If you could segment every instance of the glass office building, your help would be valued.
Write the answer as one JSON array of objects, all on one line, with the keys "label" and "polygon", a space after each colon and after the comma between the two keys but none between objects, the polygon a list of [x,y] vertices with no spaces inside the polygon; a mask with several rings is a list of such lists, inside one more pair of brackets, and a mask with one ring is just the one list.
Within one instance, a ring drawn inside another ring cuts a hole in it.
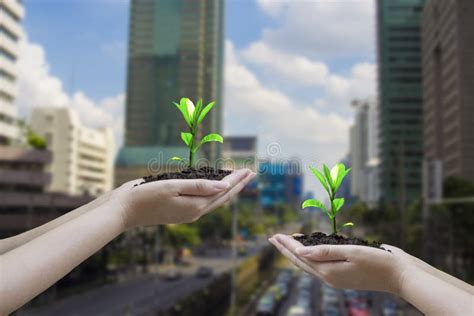
[{"label": "glass office building", "polygon": [[[222,110],[223,106],[221,94],[223,57],[223,27],[224,9],[222,0],[132,0],[131,5],[128,62],[125,146],[182,146],[180,132],[186,129],[184,122],[173,103],[183,97],[189,97],[194,101],[202,98],[205,104],[215,99],[216,105],[204,122],[204,132],[221,132]],[[207,150],[206,155],[211,158],[216,158],[218,146],[212,143],[202,149]]]},{"label": "glass office building", "polygon": [[409,203],[420,197],[421,192],[423,147],[422,142],[422,83],[420,26],[424,0],[377,0],[378,72],[378,82],[380,111],[379,122],[379,144],[380,166],[379,181],[381,192],[381,198],[384,203]]}]

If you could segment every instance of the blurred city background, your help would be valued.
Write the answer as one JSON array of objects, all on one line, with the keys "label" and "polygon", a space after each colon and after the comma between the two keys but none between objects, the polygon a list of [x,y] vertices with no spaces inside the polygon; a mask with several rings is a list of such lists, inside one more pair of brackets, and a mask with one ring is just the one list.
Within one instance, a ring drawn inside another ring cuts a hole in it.
[{"label": "blurred city background", "polygon": [[325,217],[315,210],[300,210],[302,199],[323,196],[307,167],[343,162],[354,170],[339,192],[347,201],[342,215],[357,225],[346,233],[394,245],[471,284],[474,279],[474,87],[474,0],[107,0],[0,0],[0,239],[34,228],[82,205],[129,180],[160,171],[177,169],[170,157],[187,155],[179,137],[182,121],[172,102],[184,97],[218,103],[205,124],[205,130],[223,133],[226,142],[207,147],[202,156],[212,162],[225,158],[224,167],[251,167],[259,175],[233,202],[190,225],[172,225],[134,229],[123,234],[15,314],[28,315],[418,315],[417,311],[396,297],[380,293],[335,290],[292,268],[266,241],[274,233],[330,231]]}]

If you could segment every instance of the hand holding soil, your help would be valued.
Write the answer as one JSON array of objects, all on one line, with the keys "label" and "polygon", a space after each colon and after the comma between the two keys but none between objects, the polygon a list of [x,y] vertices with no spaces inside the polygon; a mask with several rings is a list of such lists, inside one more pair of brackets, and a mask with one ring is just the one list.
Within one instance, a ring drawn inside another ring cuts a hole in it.
[{"label": "hand holding soil", "polygon": [[293,237],[280,234],[277,234],[268,240],[294,264],[306,272],[319,278],[331,286],[338,288],[389,292],[401,297],[416,307],[423,313],[427,315],[472,315],[474,311],[474,291],[472,286],[437,269],[408,254],[399,248],[387,245],[381,245],[386,251],[372,247],[349,245],[332,245],[304,246]]},{"label": "hand holding soil", "polygon": [[233,198],[256,174],[247,169],[243,169],[231,173],[220,181],[201,179],[168,180],[154,181],[138,185],[143,179],[130,181],[111,193],[111,197],[106,203],[114,204],[124,219],[124,228],[128,229],[133,227],[162,224],[170,224],[189,223],[194,221]]},{"label": "hand holding soil", "polygon": [[290,236],[279,234],[271,238],[270,241],[274,246],[294,264],[305,271],[321,279],[328,284],[337,288],[346,288],[362,290],[372,290],[388,292],[398,295],[399,284],[405,272],[410,267],[409,262],[405,252],[398,248],[384,245],[383,247],[390,251],[365,246],[343,245],[331,245],[305,246]]}]

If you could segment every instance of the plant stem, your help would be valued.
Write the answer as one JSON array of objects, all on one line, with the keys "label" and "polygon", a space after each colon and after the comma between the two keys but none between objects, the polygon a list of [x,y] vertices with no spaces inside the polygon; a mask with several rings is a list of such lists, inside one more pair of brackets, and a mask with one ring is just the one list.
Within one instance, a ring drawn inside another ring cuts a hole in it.
[{"label": "plant stem", "polygon": [[336,218],[334,217],[332,220],[332,225],[333,227],[332,226],[333,230],[333,234],[337,234]]},{"label": "plant stem", "polygon": [[194,161],[193,162],[194,158],[194,154],[192,148],[190,149],[189,158],[189,168],[191,169],[193,167]]},{"label": "plant stem", "polygon": [[191,130],[192,137],[190,146],[189,159],[189,167],[190,169],[193,168],[194,162],[194,143],[195,137],[194,132],[193,134]]}]

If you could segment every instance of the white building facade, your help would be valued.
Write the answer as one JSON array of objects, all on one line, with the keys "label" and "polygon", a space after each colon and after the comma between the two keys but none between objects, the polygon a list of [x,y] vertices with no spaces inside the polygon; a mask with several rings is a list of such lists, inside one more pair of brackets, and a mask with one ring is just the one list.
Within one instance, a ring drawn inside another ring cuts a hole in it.
[{"label": "white building facade", "polygon": [[115,147],[113,134],[110,128],[93,129],[82,126],[78,114],[68,107],[37,107],[32,110],[30,125],[33,131],[44,137],[48,145],[48,149],[53,152],[53,159],[48,171],[52,174],[52,180],[48,191],[61,192],[77,195],[85,194],[98,195],[112,189],[114,176],[114,163]]},{"label": "white building facade", "polygon": [[355,121],[350,130],[350,146],[352,171],[351,194],[356,197],[365,202],[370,206],[374,205],[378,202],[380,194],[378,179],[378,166],[379,162],[378,155],[378,123],[377,104],[375,98],[371,98],[364,100],[356,100],[351,103],[355,109]]},{"label": "white building facade", "polygon": [[18,138],[17,117],[17,109],[16,105],[18,74],[17,66],[19,54],[19,42],[23,35],[21,24],[24,14],[24,8],[19,0],[0,0],[0,144],[7,144]]}]

